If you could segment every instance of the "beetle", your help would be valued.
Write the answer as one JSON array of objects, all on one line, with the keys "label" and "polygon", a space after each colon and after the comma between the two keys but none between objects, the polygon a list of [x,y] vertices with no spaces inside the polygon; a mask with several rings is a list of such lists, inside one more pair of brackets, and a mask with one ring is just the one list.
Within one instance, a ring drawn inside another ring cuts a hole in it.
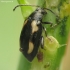
[{"label": "beetle", "polygon": [[20,50],[29,61],[31,62],[37,54],[38,52],[38,51],[40,45],[43,49],[44,44],[44,40],[42,34],[42,30],[46,31],[45,32],[46,37],[47,36],[46,29],[41,25],[44,24],[48,24],[52,25],[52,23],[48,22],[44,22],[42,21],[43,17],[43,16],[47,14],[46,10],[48,10],[52,12],[54,15],[54,12],[47,8],[42,8],[38,6],[32,5],[26,5],[23,4],[15,6],[14,10],[13,8],[14,11],[17,7],[22,6],[31,6],[38,7],[34,12],[29,15],[27,19],[25,19],[23,28],[22,29],[20,36]]}]

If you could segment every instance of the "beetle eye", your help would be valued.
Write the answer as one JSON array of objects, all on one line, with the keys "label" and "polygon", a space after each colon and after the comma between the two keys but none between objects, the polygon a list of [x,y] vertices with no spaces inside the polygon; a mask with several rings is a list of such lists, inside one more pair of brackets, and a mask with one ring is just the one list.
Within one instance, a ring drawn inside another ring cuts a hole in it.
[{"label": "beetle eye", "polygon": [[37,7],[36,11],[40,10],[38,9]]},{"label": "beetle eye", "polygon": [[42,14],[46,14],[48,13],[44,10],[42,10]]},{"label": "beetle eye", "polygon": [[38,11],[42,9],[38,8],[35,10]]}]

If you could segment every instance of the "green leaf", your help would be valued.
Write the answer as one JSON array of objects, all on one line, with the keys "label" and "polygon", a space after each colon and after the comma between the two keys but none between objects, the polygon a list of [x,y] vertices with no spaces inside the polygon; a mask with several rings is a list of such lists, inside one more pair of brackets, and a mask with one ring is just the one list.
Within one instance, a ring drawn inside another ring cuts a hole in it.
[{"label": "green leaf", "polygon": [[55,63],[53,63],[57,60],[56,59],[57,54],[56,56],[59,46],[59,44],[57,40],[52,36],[48,36],[48,39],[47,36],[44,40],[45,44],[44,49],[41,49],[40,47],[39,51],[42,52],[43,52],[43,60],[41,61],[38,60],[36,56],[32,63],[31,68],[31,70],[54,70],[55,66]]},{"label": "green leaf", "polygon": [[31,63],[26,59],[22,53],[21,53],[19,62],[17,70],[30,70],[31,66]]},{"label": "green leaf", "polygon": [[[20,6],[22,14],[24,19],[28,17],[31,13],[33,10],[32,6],[22,6],[21,8]],[[28,5],[30,4],[25,0],[17,0],[19,4],[23,4]]]}]

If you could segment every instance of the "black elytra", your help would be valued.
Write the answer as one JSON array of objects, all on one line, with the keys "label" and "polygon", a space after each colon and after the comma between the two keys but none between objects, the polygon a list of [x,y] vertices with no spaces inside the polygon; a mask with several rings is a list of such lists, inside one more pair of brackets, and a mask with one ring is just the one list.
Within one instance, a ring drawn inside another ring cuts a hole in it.
[{"label": "black elytra", "polygon": [[[30,14],[28,18],[25,20],[24,25],[21,32],[20,37],[20,49],[21,51],[27,59],[31,62],[37,54],[38,52],[39,47],[41,44],[43,48],[43,44],[41,40],[43,40],[42,37],[42,31],[44,27],[43,28],[42,24],[52,24],[48,22],[42,22],[43,16],[47,14],[46,9],[45,9],[38,7],[34,12]],[[14,11],[16,7],[18,7],[17,5],[14,9]],[[46,35],[46,30],[45,33]],[[21,6],[23,6],[22,4]],[[27,5],[26,4],[26,6],[27,6]]]},{"label": "black elytra", "polygon": [[[42,32],[42,19],[44,14],[45,16],[46,12],[47,11],[45,11],[40,8],[37,9],[32,13],[31,14],[25,21],[27,21],[27,24],[26,22],[21,32],[20,37],[20,47],[24,49],[23,50],[22,52],[26,58],[30,61],[32,61],[36,55],[38,51],[39,45],[40,47],[40,43]],[[28,52],[29,47],[29,43],[31,40],[31,44],[32,43],[34,48],[33,48],[32,52],[28,54],[27,52]],[[35,30],[33,33],[32,30],[33,29],[31,24],[33,23],[33,26],[36,26],[37,26],[38,30]],[[35,22],[33,22],[34,20]],[[35,25],[34,24],[35,23]]]}]

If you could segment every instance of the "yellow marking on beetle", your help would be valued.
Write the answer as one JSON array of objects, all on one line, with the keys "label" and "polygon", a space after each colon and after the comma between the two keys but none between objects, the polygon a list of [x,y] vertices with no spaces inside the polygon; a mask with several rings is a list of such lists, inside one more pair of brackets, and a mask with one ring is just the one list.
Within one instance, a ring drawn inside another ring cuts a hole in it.
[{"label": "yellow marking on beetle", "polygon": [[34,47],[33,43],[30,41],[29,42],[29,48],[27,53],[29,54],[33,51]]},{"label": "yellow marking on beetle", "polygon": [[38,32],[38,28],[37,23],[35,20],[31,23],[32,29],[32,33],[36,32],[37,30]]}]

